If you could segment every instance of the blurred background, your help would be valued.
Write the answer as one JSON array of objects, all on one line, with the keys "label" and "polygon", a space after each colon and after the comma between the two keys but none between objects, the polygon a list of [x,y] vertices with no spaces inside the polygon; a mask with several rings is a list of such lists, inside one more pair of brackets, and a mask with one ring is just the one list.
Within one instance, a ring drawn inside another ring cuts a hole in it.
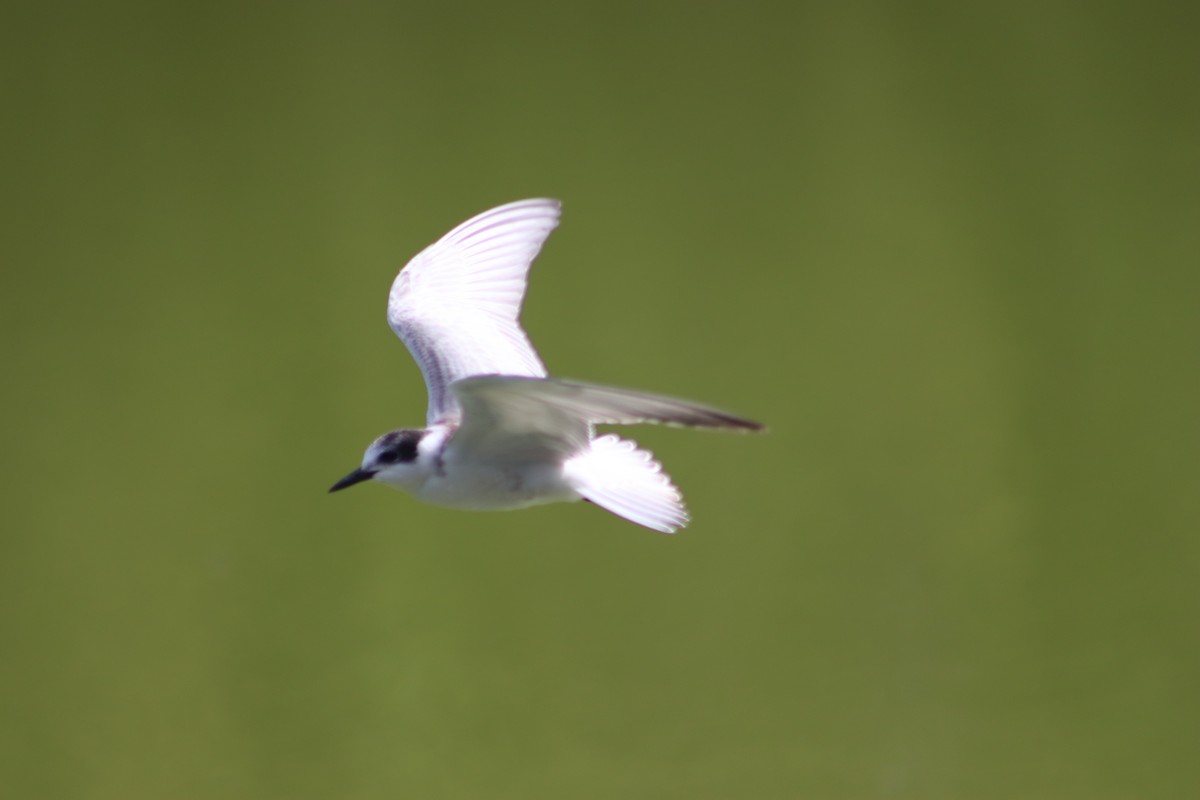
[{"label": "blurred background", "polygon": [[[9,3],[1,13],[4,121],[0,591],[0,785],[19,798],[1176,798],[1200,794],[1200,422],[1200,264],[1200,13],[1180,3],[629,3],[234,3]],[[383,320],[387,289],[400,265],[455,224],[495,204],[538,194],[564,199],[564,220],[535,265],[524,321],[553,374],[695,398],[769,423],[765,437],[637,428],[688,496],[695,523],[674,538],[651,533],[582,504],[485,515],[429,508],[377,484],[326,495],[378,433],[424,422],[424,384]]]}]

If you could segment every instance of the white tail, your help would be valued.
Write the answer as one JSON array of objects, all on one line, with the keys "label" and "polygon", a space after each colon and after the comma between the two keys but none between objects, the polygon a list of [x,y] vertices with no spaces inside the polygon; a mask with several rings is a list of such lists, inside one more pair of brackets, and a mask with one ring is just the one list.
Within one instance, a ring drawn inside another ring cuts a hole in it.
[{"label": "white tail", "polygon": [[640,450],[634,442],[609,434],[593,439],[590,450],[564,463],[564,474],[567,480],[584,498],[625,519],[648,528],[665,533],[672,533],[686,525],[688,516],[681,494],[648,451]]}]

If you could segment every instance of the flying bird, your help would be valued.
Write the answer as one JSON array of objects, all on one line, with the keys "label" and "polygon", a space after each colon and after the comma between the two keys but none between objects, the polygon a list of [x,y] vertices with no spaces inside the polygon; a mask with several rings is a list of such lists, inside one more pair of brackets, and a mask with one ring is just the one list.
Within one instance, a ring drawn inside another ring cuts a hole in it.
[{"label": "flying bird", "polygon": [[371,479],[404,490],[431,504],[458,509],[506,510],[554,502],[587,500],[631,522],[667,534],[685,526],[689,518],[682,496],[651,453],[611,433],[597,435],[595,425],[659,424],[759,432],[763,425],[713,408],[650,393],[551,378],[519,322],[530,265],[560,219],[560,203],[552,199],[530,199],[499,206],[467,220],[413,258],[397,275],[390,291],[387,314],[390,327],[404,343],[421,369],[428,391],[426,428],[393,430],[369,444],[359,467],[332,486],[331,493]]}]

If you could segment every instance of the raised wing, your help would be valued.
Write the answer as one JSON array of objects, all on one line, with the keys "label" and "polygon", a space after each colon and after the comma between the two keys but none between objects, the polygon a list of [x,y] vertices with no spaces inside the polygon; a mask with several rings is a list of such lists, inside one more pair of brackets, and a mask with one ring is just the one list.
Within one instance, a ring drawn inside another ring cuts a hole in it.
[{"label": "raised wing", "polygon": [[536,377],[547,375],[544,366],[518,321],[530,265],[560,218],[560,203],[551,199],[529,199],[496,207],[464,222],[413,258],[399,273],[391,288],[388,307],[388,324],[408,348],[422,371],[429,394],[427,424],[457,420],[461,414],[458,398],[448,388],[450,384],[475,375],[496,374]]},{"label": "raised wing", "polygon": [[619,425],[647,423],[749,431],[762,431],[763,425],[712,408],[660,395],[559,379],[489,375],[458,380],[449,388],[461,404],[463,413],[460,427],[449,446],[473,459],[532,460],[569,457],[586,449],[594,423]]}]

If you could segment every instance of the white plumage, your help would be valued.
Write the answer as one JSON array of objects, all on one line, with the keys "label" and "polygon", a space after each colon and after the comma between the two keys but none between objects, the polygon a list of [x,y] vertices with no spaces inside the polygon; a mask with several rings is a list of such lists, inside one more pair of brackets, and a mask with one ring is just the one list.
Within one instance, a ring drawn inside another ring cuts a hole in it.
[{"label": "white plumage", "polygon": [[456,421],[459,413],[458,404],[446,388],[456,380],[480,374],[501,374],[544,378],[546,370],[518,321],[531,263],[560,219],[560,203],[549,199],[534,199],[512,203],[487,211],[461,224],[412,259],[398,275],[391,288],[387,312],[389,325],[410,350],[425,378],[429,392],[427,425]]}]

